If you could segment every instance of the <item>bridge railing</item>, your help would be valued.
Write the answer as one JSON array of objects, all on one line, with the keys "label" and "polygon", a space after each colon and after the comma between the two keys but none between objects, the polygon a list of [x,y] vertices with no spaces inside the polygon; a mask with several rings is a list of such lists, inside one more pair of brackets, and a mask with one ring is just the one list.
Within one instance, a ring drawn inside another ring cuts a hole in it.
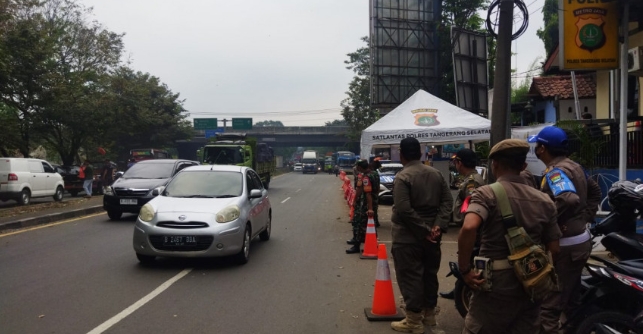
[{"label": "bridge railing", "polygon": [[[230,128],[225,129],[226,132],[235,132],[246,133],[250,135],[255,134],[299,135],[322,134],[332,134],[343,135],[347,133],[349,129],[347,126],[318,126],[314,127],[308,126],[295,126],[293,127],[255,127],[251,130],[234,130]],[[206,134],[204,130],[195,130],[194,132],[197,137],[202,137]]]}]

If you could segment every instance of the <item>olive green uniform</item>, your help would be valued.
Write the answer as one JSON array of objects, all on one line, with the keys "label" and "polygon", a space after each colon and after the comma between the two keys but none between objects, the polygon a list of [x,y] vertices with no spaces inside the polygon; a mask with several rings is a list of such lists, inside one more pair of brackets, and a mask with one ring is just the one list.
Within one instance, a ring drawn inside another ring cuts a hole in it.
[{"label": "olive green uniform", "polygon": [[486,183],[480,174],[475,170],[466,175],[464,179],[459,188],[459,192],[455,199],[454,203],[453,212],[453,222],[458,226],[462,226],[464,218],[464,216],[461,210],[463,204],[466,198],[471,196],[476,188],[486,184]]},{"label": "olive green uniform", "polygon": [[[354,205],[354,212],[352,221],[352,225],[355,239],[361,243],[365,242],[366,229],[368,220],[367,210],[368,212],[368,205],[367,196],[371,196],[373,205],[377,199],[377,194],[374,188],[375,182],[373,172],[366,174],[358,173],[356,177],[357,192],[358,196],[355,200]],[[379,180],[378,178],[377,184],[379,184]]]},{"label": "olive green uniform", "polygon": [[[462,334],[486,334],[507,333],[526,334],[539,332],[538,318],[539,314],[539,305],[531,301],[513,270],[514,269],[492,270],[491,291],[474,291]],[[536,244],[544,244],[560,239],[561,233],[556,223],[556,207],[548,196],[528,185],[525,179],[517,175],[501,176],[498,180],[505,190],[518,226],[522,226]],[[494,260],[506,260],[510,253],[505,236],[506,230],[502,222],[502,216],[494,193],[490,186],[480,186],[473,194],[466,214],[477,214],[483,220],[478,232],[481,242],[479,255]]]},{"label": "olive green uniform", "polygon": [[[589,179],[580,165],[565,157],[556,157],[549,163],[541,184],[541,190],[555,202],[557,209],[557,222],[563,235],[560,241],[560,252],[554,263],[559,280],[560,291],[550,294],[543,302],[541,306],[541,317],[543,333],[558,333],[560,315],[564,311],[568,316],[577,308],[580,301],[580,290],[582,270],[591,252],[591,237],[587,231],[587,223],[593,221],[601,198],[600,189],[594,180]],[[574,190],[560,191],[561,183],[572,182]]]},{"label": "olive green uniform", "polygon": [[406,309],[412,312],[418,312],[427,308],[433,308],[437,305],[438,281],[437,276],[441,259],[440,241],[433,243],[426,239],[435,225],[440,226],[442,230],[446,230],[450,217],[453,204],[453,200],[448,184],[442,175],[437,169],[424,165],[418,160],[413,160],[406,164],[402,170],[396,175],[393,188],[394,203],[392,211],[392,253],[398,284],[406,305]]}]

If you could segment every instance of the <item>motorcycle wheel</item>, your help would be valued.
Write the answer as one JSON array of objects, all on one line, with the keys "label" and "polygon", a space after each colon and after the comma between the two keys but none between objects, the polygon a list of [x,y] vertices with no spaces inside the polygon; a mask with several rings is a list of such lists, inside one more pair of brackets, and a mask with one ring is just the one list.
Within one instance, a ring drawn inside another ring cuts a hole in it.
[{"label": "motorcycle wheel", "polygon": [[461,280],[457,280],[455,285],[454,292],[454,296],[455,306],[460,315],[464,318],[467,315],[469,308],[471,296],[473,295],[473,290]]},{"label": "motorcycle wheel", "polygon": [[636,333],[636,327],[632,316],[622,313],[614,311],[601,311],[588,317],[581,322],[576,333],[581,334],[600,333],[599,329],[599,325],[605,325],[621,333]]}]

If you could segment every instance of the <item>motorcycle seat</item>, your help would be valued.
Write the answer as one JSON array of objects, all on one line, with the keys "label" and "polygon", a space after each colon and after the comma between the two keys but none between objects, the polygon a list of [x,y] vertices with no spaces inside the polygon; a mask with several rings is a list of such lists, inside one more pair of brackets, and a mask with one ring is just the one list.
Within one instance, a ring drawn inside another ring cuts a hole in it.
[{"label": "motorcycle seat", "polygon": [[601,244],[603,244],[608,251],[612,252],[615,256],[621,260],[630,260],[643,259],[643,236],[635,233],[622,233],[614,232],[607,235],[601,239]]},{"label": "motorcycle seat", "polygon": [[639,259],[637,260],[633,260],[621,261],[613,264],[618,271],[624,274],[630,275],[636,278],[643,279],[643,259]]}]

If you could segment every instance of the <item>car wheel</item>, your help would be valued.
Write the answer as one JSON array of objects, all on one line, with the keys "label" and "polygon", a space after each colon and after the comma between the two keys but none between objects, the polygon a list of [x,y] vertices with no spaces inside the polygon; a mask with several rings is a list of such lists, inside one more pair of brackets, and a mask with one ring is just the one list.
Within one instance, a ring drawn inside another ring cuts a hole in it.
[{"label": "car wheel", "polygon": [[267,241],[270,239],[271,231],[271,213],[269,213],[269,218],[266,224],[266,226],[265,230],[261,232],[259,236],[261,241]]},{"label": "car wheel", "polygon": [[54,201],[62,201],[63,197],[63,188],[60,186],[59,185],[56,189],[56,191],[53,197]]},{"label": "car wheel", "polygon": [[113,210],[107,210],[108,218],[109,216],[110,220],[118,220],[121,218],[122,214],[122,212],[121,211]]},{"label": "car wheel", "polygon": [[19,205],[26,205],[30,204],[31,194],[29,190],[30,189],[24,188],[26,189],[23,189],[20,195],[20,197],[18,201]]},{"label": "car wheel", "polygon": [[71,191],[69,192],[72,197],[77,197],[78,195],[78,191]]},{"label": "car wheel", "polygon": [[248,225],[246,225],[246,226],[243,239],[242,248],[239,253],[234,256],[234,259],[236,263],[241,264],[245,264],[247,263],[249,259],[250,247],[251,238],[250,229]]},{"label": "car wheel", "polygon": [[155,261],[155,256],[144,255],[142,254],[136,253],[136,256],[141,265],[150,265],[154,263]]}]

